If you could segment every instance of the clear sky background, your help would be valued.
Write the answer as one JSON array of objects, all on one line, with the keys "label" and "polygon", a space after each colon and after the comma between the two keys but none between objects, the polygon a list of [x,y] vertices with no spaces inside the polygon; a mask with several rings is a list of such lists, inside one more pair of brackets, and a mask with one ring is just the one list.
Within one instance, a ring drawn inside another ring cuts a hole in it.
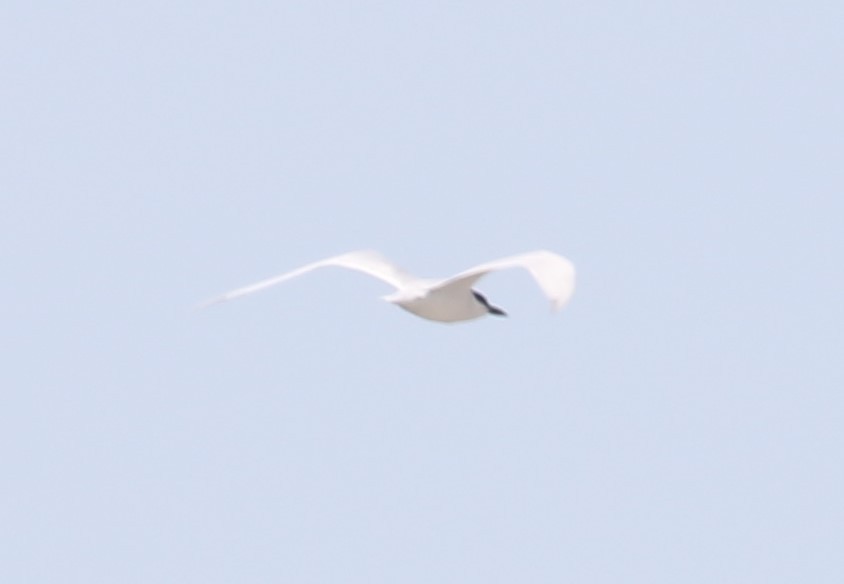
[{"label": "clear sky background", "polygon": [[[0,409],[0,581],[11,583],[618,583],[839,583],[844,581],[844,401],[842,282],[844,162],[844,5],[839,2],[334,2],[13,2],[0,19],[2,245]],[[425,322],[377,299],[390,288],[357,273],[327,269],[254,297],[195,313],[190,307],[207,297],[323,257],[358,248],[375,248],[419,276],[444,276],[498,256],[545,247],[571,258],[579,268],[573,303],[555,316],[524,272],[492,274],[477,287],[511,316],[451,326]]]}]

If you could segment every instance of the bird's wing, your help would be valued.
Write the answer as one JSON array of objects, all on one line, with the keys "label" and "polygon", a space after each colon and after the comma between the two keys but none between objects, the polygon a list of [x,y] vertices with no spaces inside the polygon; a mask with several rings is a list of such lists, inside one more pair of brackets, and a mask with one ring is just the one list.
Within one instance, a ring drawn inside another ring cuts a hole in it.
[{"label": "bird's wing", "polygon": [[574,292],[575,284],[575,269],[573,264],[567,259],[549,251],[539,250],[498,259],[478,265],[440,282],[435,288],[442,288],[448,286],[464,286],[468,288],[489,272],[512,268],[524,268],[530,273],[542,291],[551,301],[553,310],[559,310],[568,302]]},{"label": "bird's wing", "polygon": [[377,252],[369,250],[351,252],[311,263],[289,272],[266,279],[258,282],[226,293],[202,303],[201,308],[214,304],[227,301],[263,290],[319,268],[332,266],[346,268],[362,272],[388,283],[398,289],[414,279],[411,276],[394,265]]}]

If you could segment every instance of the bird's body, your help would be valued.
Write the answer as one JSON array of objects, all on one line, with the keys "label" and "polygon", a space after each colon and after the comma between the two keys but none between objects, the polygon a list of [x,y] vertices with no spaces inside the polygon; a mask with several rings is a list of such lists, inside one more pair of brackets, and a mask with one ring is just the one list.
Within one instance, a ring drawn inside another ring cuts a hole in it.
[{"label": "bird's body", "polygon": [[569,300],[574,291],[575,271],[570,261],[556,254],[546,251],[535,251],[496,260],[471,268],[452,277],[440,280],[417,278],[403,271],[375,251],[356,251],[315,262],[292,271],[224,294],[205,303],[207,305],[226,301],[256,292],[283,282],[318,268],[331,266],[342,267],[360,271],[392,285],[397,291],[382,298],[424,319],[447,323],[471,320],[489,314],[505,316],[505,311],[490,304],[484,296],[471,287],[490,271],[518,267],[528,270],[547,297],[551,300],[553,309],[558,310]]},{"label": "bird's body", "polygon": [[384,297],[384,299],[416,315],[426,319],[441,322],[456,322],[473,319],[486,315],[490,311],[471,294],[456,293],[448,288],[432,288],[414,291],[410,294],[401,292]]}]

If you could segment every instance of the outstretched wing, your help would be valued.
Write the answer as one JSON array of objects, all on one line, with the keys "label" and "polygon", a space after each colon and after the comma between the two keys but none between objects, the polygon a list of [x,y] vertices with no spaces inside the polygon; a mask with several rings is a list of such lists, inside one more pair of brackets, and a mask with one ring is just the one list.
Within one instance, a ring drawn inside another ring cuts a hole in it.
[{"label": "outstretched wing", "polygon": [[299,276],[316,269],[330,266],[346,268],[362,272],[385,282],[399,289],[414,278],[394,265],[377,252],[369,250],[351,252],[312,263],[299,268],[226,293],[202,303],[200,308],[227,301],[257,292]]},{"label": "outstretched wing", "polygon": [[573,264],[567,259],[549,251],[539,250],[503,258],[484,263],[464,271],[439,283],[435,288],[443,288],[449,286],[463,286],[470,288],[481,278],[489,272],[512,268],[524,268],[530,273],[542,291],[550,299],[553,310],[560,310],[570,299],[575,289],[575,269]]}]

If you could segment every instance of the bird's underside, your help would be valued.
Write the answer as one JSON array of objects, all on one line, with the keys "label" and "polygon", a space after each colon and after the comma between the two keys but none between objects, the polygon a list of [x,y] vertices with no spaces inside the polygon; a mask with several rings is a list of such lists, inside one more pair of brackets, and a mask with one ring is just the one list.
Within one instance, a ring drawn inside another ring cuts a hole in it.
[{"label": "bird's underside", "polygon": [[384,298],[389,301],[414,314],[425,319],[439,322],[450,323],[459,322],[476,319],[490,313],[499,314],[504,312],[496,308],[492,311],[484,296],[472,290],[467,293],[462,290],[452,290],[434,289],[420,295],[396,299]]}]

